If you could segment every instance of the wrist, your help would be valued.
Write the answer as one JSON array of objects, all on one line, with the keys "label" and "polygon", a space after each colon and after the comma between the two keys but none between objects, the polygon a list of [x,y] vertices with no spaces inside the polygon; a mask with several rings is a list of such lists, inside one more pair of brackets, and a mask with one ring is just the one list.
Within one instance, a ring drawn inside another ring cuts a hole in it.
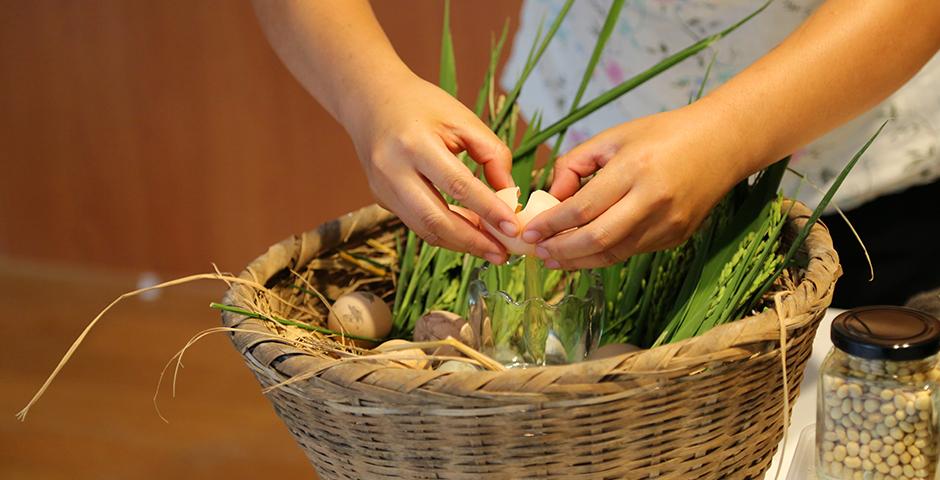
[{"label": "wrist", "polygon": [[410,83],[421,80],[405,64],[396,58],[395,61],[389,61],[379,65],[373,65],[364,70],[369,74],[357,73],[360,77],[346,84],[343,88],[348,91],[342,95],[338,95],[338,100],[335,110],[335,116],[338,122],[355,138],[360,131],[368,128],[380,117],[382,109],[393,108],[389,105],[397,98],[401,97],[404,90]]},{"label": "wrist", "polygon": [[767,143],[764,133],[766,129],[762,128],[760,122],[742,115],[746,109],[724,99],[707,96],[686,107],[698,117],[698,124],[706,126],[705,138],[716,145],[715,155],[726,160],[726,166],[736,182],[749,176],[765,168],[779,159],[773,157],[766,147]]}]

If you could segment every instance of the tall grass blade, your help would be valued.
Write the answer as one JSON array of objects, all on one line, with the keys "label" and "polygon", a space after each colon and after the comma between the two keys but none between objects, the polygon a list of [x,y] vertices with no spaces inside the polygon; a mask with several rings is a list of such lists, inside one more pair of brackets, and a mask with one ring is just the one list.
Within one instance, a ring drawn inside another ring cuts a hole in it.
[{"label": "tall grass blade", "polygon": [[727,228],[717,233],[714,241],[708,250],[697,252],[697,256],[705,258],[700,275],[688,275],[696,287],[689,289],[687,284],[683,289],[683,295],[677,300],[672,322],[657,343],[674,341],[693,336],[698,329],[696,325],[705,319],[709,305],[716,300],[714,296],[724,267],[742,247],[749,234],[754,235],[766,222],[788,160],[784,159],[768,168],[759,179]]},{"label": "tall grass blade", "polygon": [[505,23],[501,34],[498,40],[495,44],[491,44],[491,49],[489,65],[485,74],[482,86],[479,90],[475,105],[474,112],[478,117],[482,117],[488,100],[491,96],[491,90],[493,87],[493,82],[495,77],[495,73],[501,54],[503,46],[508,35],[509,23],[508,18]]},{"label": "tall grass blade", "polygon": [[742,25],[764,10],[774,0],[768,0],[758,9],[726,29],[696,42],[682,50],[670,56],[643,72],[625,81],[580,107],[541,131],[514,151],[513,160],[515,161],[534,150],[539,145],[569,126],[630,91],[682,61],[705,49],[734,31]]},{"label": "tall grass blade", "polygon": [[887,119],[861,148],[857,151],[835,179],[820,202],[813,211],[810,217],[794,239],[781,264],[770,277],[763,283],[746,311],[750,311],[770,288],[783,269],[791,265],[795,256],[813,227],[818,220],[849,173],[854,167],[862,156],[880,134],[887,124]]},{"label": "tall grass blade", "polygon": [[690,104],[698,100],[702,97],[711,73],[712,69],[717,57],[718,51],[714,50],[704,72],[702,81],[696,93],[690,98],[689,103]]},{"label": "tall grass blade", "polygon": [[439,86],[445,91],[455,97],[457,96],[456,60],[453,48],[453,42],[450,27],[450,0],[445,0],[443,27],[441,43],[441,51],[439,81]]},{"label": "tall grass blade", "polygon": [[[534,168],[536,157],[536,152],[534,151],[518,162],[514,163],[511,172],[514,182],[520,189],[520,199],[524,201],[528,198],[532,185],[532,175]],[[530,137],[537,132],[541,124],[541,112],[536,112],[523,135],[522,141]]]},{"label": "tall grass blade", "polygon": [[[597,64],[619,18],[620,13],[624,4],[624,0],[615,0],[611,5],[603,26],[598,35],[592,54],[584,71],[577,91],[569,111],[573,111],[577,109],[592,77]],[[567,128],[560,131],[547,164],[543,169],[537,185],[537,189],[543,189],[553,166],[555,158],[558,156]]]},{"label": "tall grass blade", "polygon": [[538,34],[532,48],[538,46],[533,55],[531,50],[529,56],[520,75],[512,89],[507,96],[506,102],[496,118],[493,129],[496,130],[505,122],[509,114],[511,107],[516,101],[526,80],[533,70],[556,33],[562,22],[573,4],[574,0],[567,0],[559,13],[554,20],[544,38],[539,38]]}]

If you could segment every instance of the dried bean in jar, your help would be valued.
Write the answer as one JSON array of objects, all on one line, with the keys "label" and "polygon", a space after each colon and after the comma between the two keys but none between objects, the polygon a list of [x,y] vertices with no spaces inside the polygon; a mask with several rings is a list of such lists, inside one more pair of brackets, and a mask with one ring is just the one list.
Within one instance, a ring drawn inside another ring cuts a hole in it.
[{"label": "dried bean in jar", "polygon": [[826,480],[857,478],[864,480],[882,479],[931,479],[935,478],[938,459],[938,403],[937,384],[940,379],[940,367],[937,363],[940,349],[940,321],[901,309],[871,307],[846,311],[833,322],[833,347],[822,366],[818,392],[817,419],[817,477]]}]

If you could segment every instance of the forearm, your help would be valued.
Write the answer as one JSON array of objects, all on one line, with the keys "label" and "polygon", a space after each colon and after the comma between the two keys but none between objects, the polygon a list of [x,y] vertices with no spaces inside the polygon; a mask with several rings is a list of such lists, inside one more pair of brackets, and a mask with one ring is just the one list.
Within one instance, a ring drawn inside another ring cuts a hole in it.
[{"label": "forearm", "polygon": [[399,58],[375,17],[367,0],[346,0],[334,2],[291,0],[254,0],[254,6],[263,29],[274,48],[287,67],[306,89],[341,123],[348,128],[361,120],[364,105],[382,103],[394,84],[404,77],[413,75]]},{"label": "forearm", "polygon": [[740,174],[751,173],[794,151],[830,130],[873,107],[909,80],[940,48],[940,2],[933,0],[829,0],[779,46],[700,101],[699,107],[709,112],[709,117],[723,119],[738,147]]}]

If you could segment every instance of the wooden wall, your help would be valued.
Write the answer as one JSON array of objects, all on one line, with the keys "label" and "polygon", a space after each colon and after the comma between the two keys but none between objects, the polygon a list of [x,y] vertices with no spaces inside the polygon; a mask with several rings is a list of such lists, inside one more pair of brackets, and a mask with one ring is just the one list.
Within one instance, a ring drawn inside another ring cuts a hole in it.
[{"label": "wooden wall", "polygon": [[[214,260],[224,269],[237,271],[272,243],[372,201],[346,133],[308,96],[280,63],[263,36],[247,1],[171,0],[99,0],[79,2],[60,0],[0,0],[0,181],[0,255],[173,274],[206,270]],[[436,0],[383,0],[373,2],[379,17],[405,61],[424,78],[436,79],[442,3]],[[452,14],[462,98],[468,102],[484,72],[490,35],[510,16],[515,27],[520,1],[454,0]]]}]

